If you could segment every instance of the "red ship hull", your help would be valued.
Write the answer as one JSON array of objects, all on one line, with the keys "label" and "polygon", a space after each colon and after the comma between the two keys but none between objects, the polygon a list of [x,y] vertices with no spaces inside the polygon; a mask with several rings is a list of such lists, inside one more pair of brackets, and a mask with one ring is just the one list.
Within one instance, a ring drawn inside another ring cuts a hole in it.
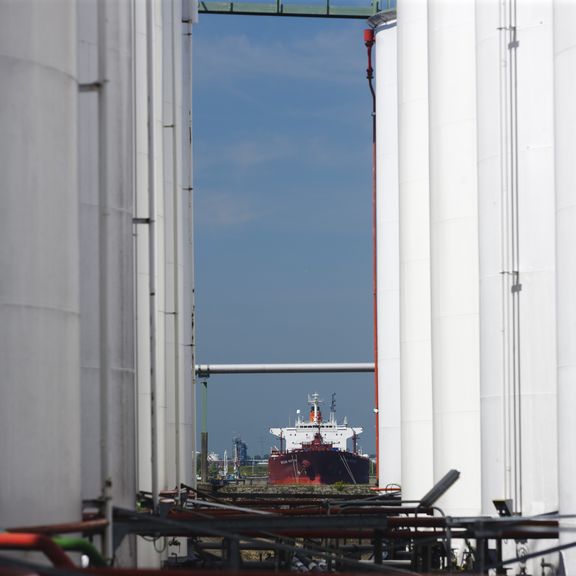
[{"label": "red ship hull", "polygon": [[369,480],[369,458],[350,452],[331,449],[324,450],[320,449],[308,449],[304,448],[286,453],[271,453],[268,463],[269,477],[269,484],[333,484],[339,482],[350,484],[367,484]]}]

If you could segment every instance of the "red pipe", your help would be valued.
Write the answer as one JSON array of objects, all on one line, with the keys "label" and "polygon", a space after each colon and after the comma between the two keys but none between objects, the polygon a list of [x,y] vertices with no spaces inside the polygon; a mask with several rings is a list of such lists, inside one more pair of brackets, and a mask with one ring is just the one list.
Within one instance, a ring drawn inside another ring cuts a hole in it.
[{"label": "red pipe", "polygon": [[59,546],[46,536],[38,534],[26,533],[0,533],[0,549],[23,550],[37,550],[43,552],[46,557],[51,561],[53,565],[59,567],[72,568],[76,567],[65,552]]},{"label": "red pipe", "polygon": [[374,351],[375,406],[376,442],[376,479],[377,483],[379,479],[379,412],[378,408],[379,404],[378,383],[378,355],[377,306],[377,197],[376,188],[377,184],[376,143],[376,98],[372,82],[373,78],[372,57],[372,48],[375,42],[375,37],[373,29],[366,29],[364,32],[364,40],[367,51],[368,64],[366,72],[370,90],[372,97],[372,226],[373,260],[372,264],[373,272],[373,329]]},{"label": "red pipe", "polygon": [[90,520],[86,520],[79,522],[65,523],[61,524],[45,525],[7,528],[6,531],[13,533],[36,533],[56,535],[71,533],[76,533],[89,534],[102,532],[108,524],[107,520],[103,518],[97,518]]}]

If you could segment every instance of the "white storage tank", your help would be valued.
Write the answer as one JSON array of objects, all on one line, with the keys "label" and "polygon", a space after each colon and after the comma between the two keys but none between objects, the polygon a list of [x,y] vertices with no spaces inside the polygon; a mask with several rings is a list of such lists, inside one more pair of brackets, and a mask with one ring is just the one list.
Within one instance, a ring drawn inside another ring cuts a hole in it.
[{"label": "white storage tank", "polygon": [[[81,87],[99,83],[98,89],[81,91],[79,97],[80,217],[81,293],[82,450],[82,477],[83,499],[95,499],[102,495],[108,483],[113,505],[131,508],[135,505],[136,483],[136,451],[134,329],[133,212],[133,177],[135,158],[133,131],[133,104],[132,69],[133,63],[132,6],[130,2],[86,1],[78,4],[78,76]],[[133,563],[133,552],[125,545],[117,558],[123,563]]]},{"label": "white storage tank", "polygon": [[470,0],[459,2],[438,2],[428,4],[430,212],[432,359],[434,422],[434,477],[437,482],[450,468],[461,471],[461,478],[438,504],[447,514],[458,515],[478,514],[480,507],[480,434],[479,355],[478,253],[477,206],[475,44],[475,3]]},{"label": "white storage tank", "polygon": [[379,24],[375,29],[376,65],[376,244],[377,270],[376,276],[377,296],[377,316],[378,406],[378,480],[380,486],[401,483],[400,387],[399,264],[398,150],[397,81],[397,30],[395,21]]},{"label": "white storage tank", "polygon": [[[556,269],[558,372],[558,452],[559,510],[562,515],[574,515],[576,511],[576,462],[574,455],[576,448],[576,420],[573,415],[576,402],[576,389],[574,385],[576,374],[576,311],[574,295],[576,291],[576,253],[574,249],[576,238],[576,190],[574,186],[576,179],[576,116],[574,106],[576,99],[576,78],[574,74],[576,67],[576,3],[557,0],[554,4],[554,76],[556,208]],[[576,551],[572,548],[563,551],[566,575],[576,573]],[[573,542],[573,532],[561,534],[561,545]],[[573,518],[563,522],[574,531],[576,526]]]},{"label": "white storage tank", "polygon": [[3,527],[77,521],[81,519],[80,470],[79,269],[79,245],[77,160],[76,3],[66,1],[46,2],[1,2],[0,8],[0,171],[2,178],[0,221],[0,422],[0,519]]},{"label": "white storage tank", "polygon": [[400,342],[402,485],[402,494],[405,499],[418,499],[433,486],[433,450],[430,289],[430,258],[428,116],[427,3],[423,0],[398,3],[398,93],[399,193],[400,307]]}]

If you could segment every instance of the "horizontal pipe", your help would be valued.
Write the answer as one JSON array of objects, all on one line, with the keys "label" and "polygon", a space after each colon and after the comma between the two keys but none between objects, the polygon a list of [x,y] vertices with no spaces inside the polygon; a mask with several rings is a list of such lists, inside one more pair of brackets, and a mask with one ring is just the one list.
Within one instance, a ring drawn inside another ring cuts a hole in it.
[{"label": "horizontal pipe", "polygon": [[172,512],[170,519],[151,518],[143,515],[115,508],[115,520],[126,532],[141,535],[160,534],[178,536],[189,534],[212,536],[227,536],[231,534],[246,536],[257,536],[263,533],[273,533],[277,535],[290,536],[338,537],[355,537],[361,533],[365,537],[375,530],[394,530],[409,526],[415,528],[421,525],[439,524],[438,528],[443,531],[449,529],[453,532],[472,538],[477,537],[499,539],[523,537],[527,539],[558,537],[558,529],[554,522],[546,521],[523,520],[512,523],[506,523],[475,518],[463,519],[457,522],[443,518],[436,520],[430,518],[418,519],[411,521],[406,518],[364,515],[343,515],[292,517],[272,515],[268,516],[244,516],[233,519],[229,517],[181,521],[174,519],[184,514]]},{"label": "horizontal pipe", "polygon": [[108,524],[107,520],[103,518],[88,520],[77,522],[58,524],[33,526],[9,528],[6,531],[13,533],[36,533],[48,535],[65,534],[75,533],[90,534],[102,532]]},{"label": "horizontal pipe", "polygon": [[238,374],[281,373],[353,373],[374,372],[374,363],[293,363],[291,364],[204,364],[196,365],[195,369],[196,373],[199,377],[208,377],[213,374]]},{"label": "horizontal pipe", "polygon": [[75,568],[74,564],[64,551],[48,537],[40,534],[18,533],[2,533],[0,536],[0,549],[7,550],[24,550],[31,551],[33,550],[40,551],[51,561],[54,566],[58,567]]},{"label": "horizontal pipe", "polygon": [[[239,513],[245,514],[264,515],[274,514],[272,513],[274,512],[261,509],[255,509],[216,502],[201,501],[195,500],[190,500],[188,505],[204,508],[203,512],[206,512],[205,508],[214,508],[211,512],[216,513],[221,512],[238,514]],[[182,513],[186,515],[186,512]]]}]

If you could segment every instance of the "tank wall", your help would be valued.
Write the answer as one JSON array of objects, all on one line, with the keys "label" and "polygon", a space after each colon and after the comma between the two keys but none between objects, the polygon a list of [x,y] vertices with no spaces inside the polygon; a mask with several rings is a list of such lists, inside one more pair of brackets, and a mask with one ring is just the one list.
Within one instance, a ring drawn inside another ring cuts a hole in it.
[{"label": "tank wall", "polygon": [[467,1],[456,3],[429,3],[428,37],[429,63],[429,114],[431,274],[432,360],[434,420],[434,476],[437,481],[451,468],[461,471],[460,480],[439,503],[447,514],[477,514],[480,508],[480,445],[478,263],[476,151],[476,111],[474,2]]},{"label": "tank wall", "polygon": [[[157,475],[157,489],[162,490],[167,488],[165,480],[166,462],[165,428],[166,418],[165,367],[165,291],[163,266],[165,261],[164,242],[164,179],[163,172],[164,158],[163,135],[163,3],[151,0],[152,36],[148,36],[148,2],[136,2],[134,15],[136,35],[135,56],[135,87],[136,125],[135,136],[138,153],[135,177],[137,182],[135,200],[135,215],[140,218],[153,218],[155,286],[154,310],[151,312],[150,285],[150,226],[144,225],[137,226],[136,247],[137,339],[138,421],[138,489],[152,492],[153,488],[153,474]],[[159,567],[162,559],[150,542],[138,538],[138,565],[142,567]],[[154,354],[157,416],[154,433],[152,419],[151,354]],[[151,151],[149,136],[149,97],[153,98],[154,143]],[[153,462],[152,433],[157,445],[157,459]],[[154,194],[154,213],[150,212],[150,193]],[[155,317],[155,333],[151,333],[151,315]],[[148,74],[152,74],[152,95],[149,91]],[[148,61],[148,45],[151,41],[152,59]],[[154,162],[152,170],[154,181],[150,182],[150,162]],[[155,339],[155,351],[151,351],[151,338]]]},{"label": "tank wall", "polygon": [[395,24],[383,25],[376,29],[376,110],[377,198],[376,216],[377,292],[378,375],[378,416],[379,438],[378,478],[381,486],[391,483],[401,483],[400,391],[399,281],[399,243],[397,89],[397,32]]},{"label": "tank wall", "polygon": [[508,439],[507,420],[510,384],[505,366],[504,313],[505,297],[507,303],[509,293],[507,279],[501,274],[505,266],[503,251],[508,240],[507,210],[507,193],[509,186],[506,176],[506,162],[503,156],[506,151],[508,121],[507,116],[507,37],[500,28],[504,18],[500,6],[494,2],[477,3],[476,13],[477,71],[479,239],[480,252],[480,333],[482,440],[482,513],[494,515],[493,498],[511,498],[510,456]]},{"label": "tank wall", "polygon": [[[150,373],[150,334],[149,263],[148,257],[149,239],[149,226],[139,225],[134,227],[136,315],[135,323],[137,354],[138,428],[138,490],[151,491],[151,436]],[[136,159],[134,205],[134,215],[138,218],[147,218],[149,213],[148,206],[148,180],[147,81],[146,50],[147,35],[146,30],[146,4],[142,2],[135,2],[133,16],[135,36],[134,67],[135,119],[134,136],[136,148]]]},{"label": "tank wall", "polygon": [[552,2],[548,1],[520,4],[517,12],[518,56],[518,148],[519,226],[520,304],[522,423],[522,513],[532,515],[557,510],[557,450],[555,288],[555,257],[554,141]]},{"label": "tank wall", "polygon": [[[99,247],[99,95],[97,90],[78,94],[78,138],[80,209],[80,252],[81,256],[80,295],[80,305],[82,317],[80,336],[82,439],[82,498],[94,498],[102,494],[100,439],[100,392],[101,380],[100,364]],[[98,52],[98,24],[97,1],[79,3],[77,10],[78,34],[78,82],[86,84],[99,81]]]},{"label": "tank wall", "polygon": [[399,2],[398,7],[398,114],[399,160],[399,198],[400,230],[399,234],[400,264],[401,416],[402,473],[402,492],[405,499],[417,499],[427,492],[433,484],[432,386],[431,369],[429,189],[428,143],[427,12],[426,1],[413,2]]},{"label": "tank wall", "polygon": [[[97,498],[102,492],[101,441],[108,443],[106,468],[112,481],[112,497],[116,505],[131,507],[135,505],[135,456],[136,442],[134,364],[134,307],[132,234],[133,144],[132,105],[132,24],[131,3],[81,2],[78,7],[79,82],[88,84],[98,81],[102,72],[99,50],[104,46],[107,83],[103,92],[82,92],[79,97],[79,134],[81,217],[81,322],[83,498]],[[102,382],[107,385],[106,425],[101,419]],[[99,29],[98,4],[106,9],[106,28]],[[101,159],[100,138],[105,140],[106,157]],[[106,194],[101,194],[100,185],[104,181]],[[106,355],[102,356],[102,347],[106,347]]]},{"label": "tank wall", "polygon": [[[194,403],[192,350],[191,346],[193,287],[191,178],[192,174],[191,157],[184,163],[183,148],[189,139],[192,112],[185,112],[184,92],[191,103],[191,78],[189,74],[187,93],[184,75],[185,58],[184,47],[191,53],[189,24],[183,22],[183,3],[179,0],[167,2],[152,1],[153,39],[147,36],[147,12],[145,3],[135,3],[136,50],[135,54],[136,118],[135,137],[137,149],[135,212],[138,217],[147,218],[149,214],[149,162],[154,161],[155,227],[155,314],[156,323],[155,342],[157,417],[156,438],[158,454],[156,463],[152,463],[150,353],[150,300],[149,231],[147,226],[139,226],[135,237],[136,261],[138,389],[138,412],[139,448],[138,481],[140,490],[152,490],[153,466],[156,466],[159,490],[173,489],[181,482],[194,486]],[[148,77],[147,44],[153,42],[153,54],[154,150],[151,158],[148,128]],[[139,566],[157,566],[160,558],[149,543],[139,540]],[[177,550],[169,548],[166,555]]]},{"label": "tank wall", "polygon": [[[558,368],[558,443],[559,509],[561,514],[576,514],[576,494],[573,489],[576,479],[576,462],[573,456],[576,446],[576,422],[572,409],[576,402],[574,383],[576,374],[576,311],[574,296],[576,289],[576,257],[573,247],[576,240],[576,195],[574,187],[576,166],[574,162],[576,155],[576,139],[574,102],[576,98],[576,80],[574,74],[576,67],[576,4],[557,0],[554,4],[554,76],[556,205],[556,236],[557,240],[556,269]],[[567,575],[576,572],[576,553],[573,548],[563,552]],[[561,535],[561,544],[572,542],[572,534]],[[574,530],[574,520],[568,520],[566,524]]]},{"label": "tank wall", "polygon": [[[166,344],[165,340],[167,311],[165,299],[165,206],[163,124],[163,17],[162,2],[152,2],[153,27],[153,39],[149,39],[147,33],[147,16],[146,3],[135,4],[136,48],[136,110],[137,126],[135,135],[138,153],[136,172],[137,187],[135,205],[136,216],[140,218],[154,217],[155,223],[155,309],[154,313],[156,320],[155,347],[157,411],[158,483],[160,489],[167,488],[165,479],[166,463],[166,409],[165,370]],[[137,228],[136,250],[138,361],[137,377],[138,382],[139,488],[145,490],[152,491],[151,414],[150,362],[150,296],[149,235],[148,226],[142,225]],[[149,170],[150,154],[148,136],[148,78],[147,45],[149,41],[153,42],[153,65],[151,71],[153,75],[155,140],[154,145],[154,178],[155,214],[150,215],[149,204]]]},{"label": "tank wall", "polygon": [[167,413],[168,401],[166,387],[166,350],[167,320],[170,311],[167,307],[166,297],[167,289],[166,248],[167,233],[171,230],[166,218],[166,196],[169,192],[165,185],[165,171],[169,168],[166,164],[163,134],[164,130],[164,56],[163,52],[165,27],[163,7],[165,3],[154,0],[153,5],[154,47],[153,51],[154,67],[154,99],[155,145],[154,156],[156,180],[155,184],[156,204],[155,224],[156,236],[156,373],[156,385],[158,424],[157,428],[158,440],[158,485],[161,490],[174,487],[168,485],[167,480]]},{"label": "tank wall", "polygon": [[76,100],[76,5],[69,2],[4,2],[0,7],[0,135],[2,187],[0,218],[0,364],[2,368],[0,379],[0,516],[3,527],[79,520],[81,512],[80,481],[79,307],[78,288],[79,283]]},{"label": "tank wall", "polygon": [[192,60],[193,38],[193,22],[197,17],[191,2],[184,1],[182,5],[183,13],[180,35],[182,46],[182,130],[181,134],[182,150],[182,189],[181,193],[182,241],[183,245],[181,262],[183,279],[182,302],[182,329],[181,356],[184,363],[182,380],[183,396],[181,416],[182,420],[182,430],[180,447],[181,453],[181,460],[184,464],[182,471],[182,480],[190,486],[196,486],[196,428],[195,424],[196,406],[195,348],[194,318],[195,308],[194,276],[193,191],[192,104],[193,99],[192,80],[193,64]]},{"label": "tank wall", "polygon": [[184,271],[185,256],[183,252],[184,221],[182,217],[183,204],[182,175],[182,142],[180,136],[183,129],[182,118],[182,51],[181,34],[182,6],[179,0],[163,4],[164,21],[163,36],[163,78],[164,126],[163,131],[165,208],[167,221],[165,258],[166,264],[166,352],[167,456],[167,482],[169,486],[176,486],[181,482],[185,463],[182,458],[184,393],[186,383],[183,340],[184,311],[183,307],[184,299],[183,284],[185,280]]}]

